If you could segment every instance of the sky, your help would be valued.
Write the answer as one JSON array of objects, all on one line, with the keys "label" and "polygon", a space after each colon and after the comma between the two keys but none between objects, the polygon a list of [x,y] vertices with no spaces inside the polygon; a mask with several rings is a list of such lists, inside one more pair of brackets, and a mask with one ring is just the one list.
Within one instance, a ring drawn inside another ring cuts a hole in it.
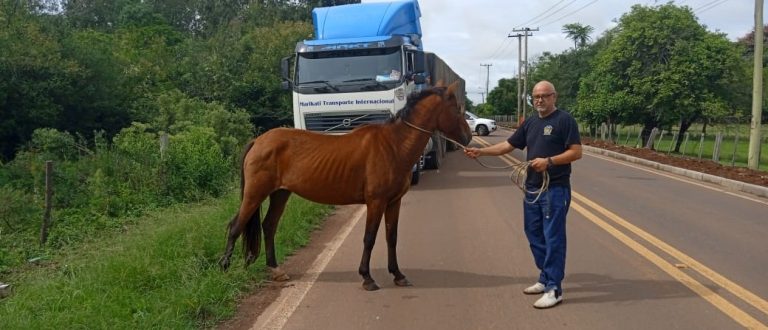
[{"label": "sky", "polygon": [[[517,74],[518,52],[518,40],[507,36],[518,33],[513,30],[527,27],[539,31],[532,31],[533,36],[528,37],[528,59],[535,59],[544,52],[557,54],[573,47],[573,42],[562,33],[562,25],[576,23],[594,27],[591,39],[596,40],[607,30],[615,26],[617,20],[635,4],[654,6],[668,1],[640,0],[472,0],[418,0],[422,15],[421,20],[424,50],[434,52],[450,65],[457,73],[465,79],[468,96],[476,105],[484,102],[487,80],[489,92],[495,87],[499,79],[512,77]],[[725,33],[729,40],[734,41],[752,31],[754,24],[755,0],[675,0],[675,4],[692,8],[699,22],[710,31]],[[362,0],[362,2],[380,2],[388,0]]]}]

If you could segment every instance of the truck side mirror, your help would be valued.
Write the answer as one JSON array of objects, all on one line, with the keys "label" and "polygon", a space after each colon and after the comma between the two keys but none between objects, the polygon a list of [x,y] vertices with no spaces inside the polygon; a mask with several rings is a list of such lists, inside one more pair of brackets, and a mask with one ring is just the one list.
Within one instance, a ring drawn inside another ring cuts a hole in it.
[{"label": "truck side mirror", "polygon": [[292,89],[292,81],[290,77],[290,65],[291,61],[294,56],[284,57],[281,61],[281,74],[283,80],[280,87],[284,90],[288,90]]},{"label": "truck side mirror", "polygon": [[414,51],[414,73],[423,73],[427,71],[426,57],[424,53],[420,51],[416,51],[415,53]]}]

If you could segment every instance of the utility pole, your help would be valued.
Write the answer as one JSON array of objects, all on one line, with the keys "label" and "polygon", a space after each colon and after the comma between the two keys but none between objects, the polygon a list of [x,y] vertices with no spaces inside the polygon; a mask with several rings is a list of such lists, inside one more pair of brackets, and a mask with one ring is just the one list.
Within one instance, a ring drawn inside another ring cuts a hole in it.
[{"label": "utility pole", "polygon": [[755,6],[754,19],[755,23],[754,38],[754,52],[753,85],[752,118],[750,128],[750,137],[748,157],[748,167],[754,170],[758,170],[759,166],[761,143],[761,127],[762,103],[763,77],[762,73],[763,69],[762,63],[763,57],[764,32],[763,19],[763,0],[755,0]]},{"label": "utility pole", "polygon": [[514,29],[513,32],[523,32],[525,50],[523,55],[524,61],[524,68],[525,68],[523,76],[523,105],[522,107],[523,117],[526,117],[527,99],[528,87],[528,36],[532,36],[531,31],[539,31],[539,28],[533,29],[527,27],[522,29]]},{"label": "utility pole", "polygon": [[516,122],[519,124],[521,116],[522,100],[521,68],[522,66],[521,59],[522,61],[522,34],[519,33],[514,35],[508,35],[508,37],[514,38],[518,38],[518,57],[517,90],[517,104]]},{"label": "utility pole", "polygon": [[[487,70],[487,75],[486,84],[485,95],[488,95],[489,89],[489,70],[491,65],[492,67],[492,64],[480,64],[481,66],[485,66]],[[484,101],[483,103],[485,103]]]}]

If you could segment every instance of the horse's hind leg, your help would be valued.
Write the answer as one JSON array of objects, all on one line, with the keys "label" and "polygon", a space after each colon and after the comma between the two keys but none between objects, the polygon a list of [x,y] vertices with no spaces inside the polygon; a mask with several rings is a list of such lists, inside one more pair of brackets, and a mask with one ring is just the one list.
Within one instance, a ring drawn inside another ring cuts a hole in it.
[{"label": "horse's hind leg", "polygon": [[[239,220],[244,213],[240,211],[232,218],[227,228],[227,241],[224,253],[219,262],[220,265],[223,270],[227,270],[230,265],[230,259],[234,249],[235,243],[244,230],[252,230],[250,224],[255,221],[257,226],[259,221],[259,206],[254,210],[248,216],[248,221],[244,222]],[[249,253],[248,258],[252,258],[251,253]]]},{"label": "horse's hind leg", "polygon": [[246,267],[256,259],[259,254],[261,239],[260,208],[261,204],[268,195],[271,189],[268,185],[257,182],[244,188],[240,207],[237,214],[231,221],[228,227],[228,238],[224,255],[220,261],[221,268],[225,269],[229,266],[230,260],[234,247],[236,241],[241,234],[244,235],[243,249],[246,254],[245,259],[245,263]]},{"label": "horse's hind leg", "polygon": [[237,224],[238,214],[235,215],[230,222],[227,228],[227,241],[224,253],[219,262],[222,270],[227,270],[230,265],[230,259],[233,252],[234,246],[236,241],[240,234],[237,230]]},{"label": "horse's hind leg", "polygon": [[281,189],[274,192],[270,195],[270,201],[268,210],[263,222],[262,227],[264,232],[265,242],[265,249],[266,263],[272,273],[272,279],[276,281],[286,281],[291,278],[282,270],[278,266],[275,254],[274,240],[278,224],[283,213],[289,197],[291,193],[290,191]]},{"label": "horse's hind leg", "polygon": [[401,200],[399,199],[388,206],[385,212],[386,235],[388,250],[388,271],[394,275],[394,283],[398,286],[410,286],[412,285],[401,272],[398,265],[396,252],[399,215]]}]

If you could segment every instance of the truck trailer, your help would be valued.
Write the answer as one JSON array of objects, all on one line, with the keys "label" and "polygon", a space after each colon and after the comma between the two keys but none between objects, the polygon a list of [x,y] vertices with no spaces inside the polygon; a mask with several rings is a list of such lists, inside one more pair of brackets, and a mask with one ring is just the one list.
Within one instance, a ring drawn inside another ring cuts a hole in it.
[{"label": "truck trailer", "polygon": [[[417,0],[401,1],[352,4],[313,9],[314,39],[299,41],[293,54],[282,60],[283,89],[292,90],[294,124],[296,128],[341,135],[361,125],[385,122],[405,107],[408,95],[433,86],[439,82],[447,85],[460,80],[460,110],[464,111],[464,80],[436,55],[423,50],[420,22],[421,11]],[[412,184],[418,183],[421,168],[438,168],[449,146],[445,139],[436,132],[428,144],[423,157],[414,167]]]}]

